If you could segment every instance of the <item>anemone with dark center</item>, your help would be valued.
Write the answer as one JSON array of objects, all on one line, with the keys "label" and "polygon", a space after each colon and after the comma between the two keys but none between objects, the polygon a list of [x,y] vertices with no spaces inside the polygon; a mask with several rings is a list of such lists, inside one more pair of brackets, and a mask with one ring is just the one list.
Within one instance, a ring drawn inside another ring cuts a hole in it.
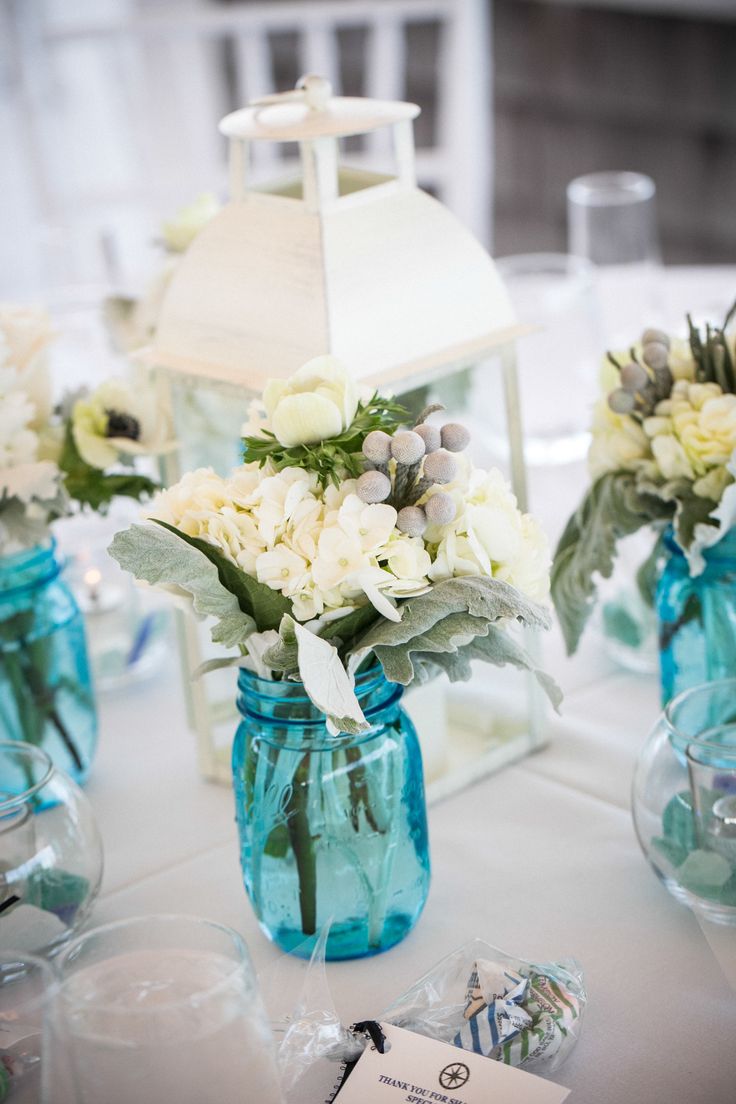
[{"label": "anemone with dark center", "polygon": [[132,415],[128,413],[111,410],[106,410],[108,420],[106,434],[107,438],[127,438],[135,441],[139,440],[141,429],[139,421]]}]

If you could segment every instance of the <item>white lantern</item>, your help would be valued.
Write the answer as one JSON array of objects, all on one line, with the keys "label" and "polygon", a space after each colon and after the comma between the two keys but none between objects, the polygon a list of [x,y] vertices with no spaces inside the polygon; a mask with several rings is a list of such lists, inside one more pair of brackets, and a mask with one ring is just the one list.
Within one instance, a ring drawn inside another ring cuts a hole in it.
[{"label": "white lantern", "polygon": [[[329,352],[342,360],[360,382],[400,395],[446,382],[462,370],[504,372],[512,478],[521,506],[526,498],[512,342],[518,332],[512,307],[491,257],[446,208],[416,185],[412,123],[420,109],[413,104],[331,96],[327,81],[309,76],[297,92],[273,97],[227,116],[219,126],[230,142],[231,200],[196,237],[177,267],[163,303],[154,343],[146,355],[170,386],[181,452],[166,464],[165,479],[170,483],[189,467],[210,463],[221,469],[237,462],[240,428],[249,402],[271,377],[286,377],[311,358]],[[232,671],[193,682],[189,675],[206,655],[217,654],[202,627],[186,619],[181,630],[190,719],[198,735],[200,768],[207,778],[229,777],[229,749],[236,720]],[[521,675],[523,707],[502,711],[504,723],[493,731],[468,732],[468,718],[479,710],[460,707],[461,736],[444,741],[437,731],[430,757],[439,790],[453,788],[446,767],[455,761],[463,778],[525,753],[539,743],[536,697],[532,702],[529,678]],[[340,140],[387,127],[392,139],[396,171],[390,176],[342,165]],[[257,142],[298,143],[300,171],[271,187],[254,187],[250,179],[250,148]],[[514,674],[504,670],[502,681],[507,685]],[[210,430],[202,429],[210,410]]]}]

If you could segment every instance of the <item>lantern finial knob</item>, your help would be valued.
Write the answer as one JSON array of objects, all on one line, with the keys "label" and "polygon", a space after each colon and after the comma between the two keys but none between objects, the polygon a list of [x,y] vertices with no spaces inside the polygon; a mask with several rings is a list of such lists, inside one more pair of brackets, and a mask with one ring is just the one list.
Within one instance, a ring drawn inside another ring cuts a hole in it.
[{"label": "lantern finial knob", "polygon": [[316,74],[305,74],[297,82],[296,89],[303,93],[304,100],[311,110],[324,110],[333,93],[332,85],[328,79]]},{"label": "lantern finial knob", "polygon": [[328,79],[317,74],[305,74],[297,82],[295,89],[262,97],[252,102],[252,106],[258,109],[286,103],[297,103],[305,106],[311,111],[324,111],[327,107],[333,93],[333,89],[331,83]]}]

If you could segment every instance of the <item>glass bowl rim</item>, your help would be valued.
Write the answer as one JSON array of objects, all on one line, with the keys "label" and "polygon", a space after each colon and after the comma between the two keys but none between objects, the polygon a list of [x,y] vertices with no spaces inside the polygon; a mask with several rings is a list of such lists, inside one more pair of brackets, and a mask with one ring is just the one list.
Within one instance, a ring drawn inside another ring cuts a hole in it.
[{"label": "glass bowl rim", "polygon": [[0,799],[0,816],[27,802],[30,797],[37,793],[48,783],[55,771],[54,765],[49,755],[41,748],[27,742],[10,740],[12,741],[0,741],[0,755],[10,750],[24,754],[30,753],[30,758],[40,762],[45,765],[44,775],[38,781],[21,793],[10,797]]}]

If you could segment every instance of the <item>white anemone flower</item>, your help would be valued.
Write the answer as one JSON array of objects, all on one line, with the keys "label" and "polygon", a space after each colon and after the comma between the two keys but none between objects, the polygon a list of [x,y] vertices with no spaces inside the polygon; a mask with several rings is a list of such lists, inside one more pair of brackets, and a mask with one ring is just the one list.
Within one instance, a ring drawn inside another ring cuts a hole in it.
[{"label": "white anemone flower", "polygon": [[177,446],[171,435],[171,426],[168,410],[152,385],[113,379],[104,383],[92,394],[75,402],[72,412],[72,433],[77,448],[83,460],[93,467],[103,470],[118,462],[120,458],[160,454],[171,450]]}]

